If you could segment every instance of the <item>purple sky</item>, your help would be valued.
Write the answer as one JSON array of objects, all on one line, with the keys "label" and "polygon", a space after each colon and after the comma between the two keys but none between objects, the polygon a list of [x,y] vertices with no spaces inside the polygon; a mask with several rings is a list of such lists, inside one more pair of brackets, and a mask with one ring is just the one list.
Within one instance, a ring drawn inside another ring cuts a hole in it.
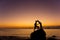
[{"label": "purple sky", "polygon": [[43,25],[48,26],[54,25],[52,26],[56,25],[60,25],[60,1],[58,0],[14,0],[16,1],[12,0],[5,0],[7,1],[3,0],[1,1],[0,2],[0,25],[3,26],[4,25],[5,26],[9,26],[7,25],[11,26],[9,25],[14,26],[19,26],[23,25],[28,26],[26,25],[30,26],[33,25],[35,20],[39,19],[43,24]]}]

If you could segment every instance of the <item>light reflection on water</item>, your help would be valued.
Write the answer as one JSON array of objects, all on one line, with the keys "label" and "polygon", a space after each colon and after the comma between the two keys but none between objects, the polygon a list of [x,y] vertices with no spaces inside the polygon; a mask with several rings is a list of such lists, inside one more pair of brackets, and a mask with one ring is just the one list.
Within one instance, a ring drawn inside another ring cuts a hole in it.
[{"label": "light reflection on water", "polygon": [[[0,36],[20,36],[29,37],[30,35],[33,31],[33,29],[0,29]],[[51,36],[54,35],[60,37],[60,29],[44,29],[47,35],[47,36]]]}]

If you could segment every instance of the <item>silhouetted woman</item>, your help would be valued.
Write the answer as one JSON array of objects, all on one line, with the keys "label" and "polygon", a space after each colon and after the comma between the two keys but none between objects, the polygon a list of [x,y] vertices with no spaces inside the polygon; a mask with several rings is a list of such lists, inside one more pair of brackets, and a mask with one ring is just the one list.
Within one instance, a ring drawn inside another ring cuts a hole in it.
[{"label": "silhouetted woman", "polygon": [[34,29],[35,32],[35,29],[39,29],[38,23],[38,19],[36,22],[35,20]]},{"label": "silhouetted woman", "polygon": [[[32,32],[30,36],[31,38],[31,40],[46,40],[46,34],[42,27],[42,23],[38,20],[36,21],[35,20],[34,32]],[[40,28],[38,25],[37,27],[37,22],[40,24]],[[37,29],[35,32],[36,27]]]}]

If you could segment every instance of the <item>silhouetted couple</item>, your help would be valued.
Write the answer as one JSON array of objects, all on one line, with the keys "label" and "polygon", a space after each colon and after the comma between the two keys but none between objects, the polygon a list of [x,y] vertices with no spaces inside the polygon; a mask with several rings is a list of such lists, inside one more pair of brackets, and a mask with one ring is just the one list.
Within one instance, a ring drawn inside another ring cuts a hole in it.
[{"label": "silhouetted couple", "polygon": [[38,20],[36,20],[34,26],[34,32],[32,32],[30,36],[31,38],[31,40],[46,40],[46,34],[42,27],[42,23]]}]

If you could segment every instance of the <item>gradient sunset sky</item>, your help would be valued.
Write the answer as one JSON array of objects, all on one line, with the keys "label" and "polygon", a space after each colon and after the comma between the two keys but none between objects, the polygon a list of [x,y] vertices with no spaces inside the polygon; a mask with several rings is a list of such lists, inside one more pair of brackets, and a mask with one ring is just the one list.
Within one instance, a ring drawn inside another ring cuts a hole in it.
[{"label": "gradient sunset sky", "polygon": [[4,26],[2,27],[7,26],[20,26],[20,27],[24,26],[22,27],[27,26],[33,26],[36,19],[37,21],[37,19],[40,20],[42,22],[43,26],[60,26],[60,0],[1,0],[0,3],[0,26]]}]

